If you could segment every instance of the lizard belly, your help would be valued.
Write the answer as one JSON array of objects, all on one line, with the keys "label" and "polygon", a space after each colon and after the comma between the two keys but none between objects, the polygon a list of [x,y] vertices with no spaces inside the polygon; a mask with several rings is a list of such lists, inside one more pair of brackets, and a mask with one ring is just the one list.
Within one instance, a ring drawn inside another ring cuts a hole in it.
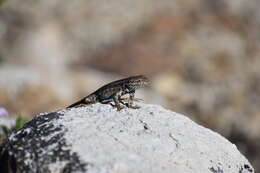
[{"label": "lizard belly", "polygon": [[99,100],[102,101],[109,100],[113,98],[116,94],[120,94],[122,92],[121,89],[122,88],[117,87],[119,88],[113,88],[107,89],[100,93],[99,96]]},{"label": "lizard belly", "polygon": [[107,95],[105,96],[100,96],[99,99],[101,101],[109,100],[113,98],[113,95]]}]

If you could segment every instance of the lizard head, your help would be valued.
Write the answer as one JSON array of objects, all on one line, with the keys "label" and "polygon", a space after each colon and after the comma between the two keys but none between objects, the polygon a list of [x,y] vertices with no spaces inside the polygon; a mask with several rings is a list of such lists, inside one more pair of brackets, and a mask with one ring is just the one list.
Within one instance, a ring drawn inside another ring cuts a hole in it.
[{"label": "lizard head", "polygon": [[130,79],[129,83],[130,87],[134,88],[135,89],[136,89],[144,87],[150,86],[150,82],[148,78],[146,76],[142,75],[137,75],[139,76],[134,76]]}]

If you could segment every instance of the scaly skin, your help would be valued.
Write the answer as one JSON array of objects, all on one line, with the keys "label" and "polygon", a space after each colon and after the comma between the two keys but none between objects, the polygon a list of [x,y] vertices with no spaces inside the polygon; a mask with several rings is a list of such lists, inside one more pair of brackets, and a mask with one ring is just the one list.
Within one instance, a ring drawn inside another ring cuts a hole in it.
[{"label": "scaly skin", "polygon": [[[86,105],[93,104],[98,102],[106,104],[107,103],[111,103],[111,101],[114,101],[114,106],[118,109],[116,110],[120,110],[124,108],[123,104],[124,105],[130,108],[134,108],[135,109],[139,108],[138,106],[134,106],[133,104],[135,91],[140,88],[148,86],[150,83],[147,77],[146,77],[142,75],[137,75],[139,76],[133,76],[119,80],[109,83],[103,86],[91,94],[87,96],[75,103],[67,107],[68,108],[77,107],[81,105]],[[129,96],[128,103],[124,103],[123,100],[122,96],[128,94],[129,94]],[[121,102],[123,105],[120,105]]]}]

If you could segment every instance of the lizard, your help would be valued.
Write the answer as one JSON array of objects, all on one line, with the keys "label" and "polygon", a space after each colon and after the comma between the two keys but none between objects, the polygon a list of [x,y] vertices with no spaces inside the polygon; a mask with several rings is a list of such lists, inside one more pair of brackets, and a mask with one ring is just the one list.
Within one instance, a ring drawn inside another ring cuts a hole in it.
[{"label": "lizard", "polygon": [[[67,107],[68,108],[77,107],[81,105],[86,105],[93,104],[98,102],[106,104],[112,102],[110,101],[114,101],[114,105],[117,109],[118,111],[124,108],[125,107],[119,104],[121,103],[127,107],[137,109],[141,107],[135,106],[133,105],[133,101],[137,99],[134,98],[135,92],[136,90],[150,85],[150,81],[149,80],[146,76],[142,75],[138,75],[136,76],[132,76],[111,82],[101,87],[92,93],[80,100]],[[123,100],[127,100],[121,97],[126,94],[130,94],[129,95],[128,103],[124,103]]]}]

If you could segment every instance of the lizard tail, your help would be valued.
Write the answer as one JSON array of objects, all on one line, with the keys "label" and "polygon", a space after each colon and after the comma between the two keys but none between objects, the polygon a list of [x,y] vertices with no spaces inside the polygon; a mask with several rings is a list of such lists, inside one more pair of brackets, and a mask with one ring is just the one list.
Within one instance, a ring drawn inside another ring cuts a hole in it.
[{"label": "lizard tail", "polygon": [[65,108],[70,108],[75,107],[82,104],[86,104],[85,101],[85,99],[82,99],[72,104]]},{"label": "lizard tail", "polygon": [[80,105],[86,105],[93,104],[97,102],[97,96],[94,94],[92,94],[78,101],[67,107],[68,108],[76,107]]}]

